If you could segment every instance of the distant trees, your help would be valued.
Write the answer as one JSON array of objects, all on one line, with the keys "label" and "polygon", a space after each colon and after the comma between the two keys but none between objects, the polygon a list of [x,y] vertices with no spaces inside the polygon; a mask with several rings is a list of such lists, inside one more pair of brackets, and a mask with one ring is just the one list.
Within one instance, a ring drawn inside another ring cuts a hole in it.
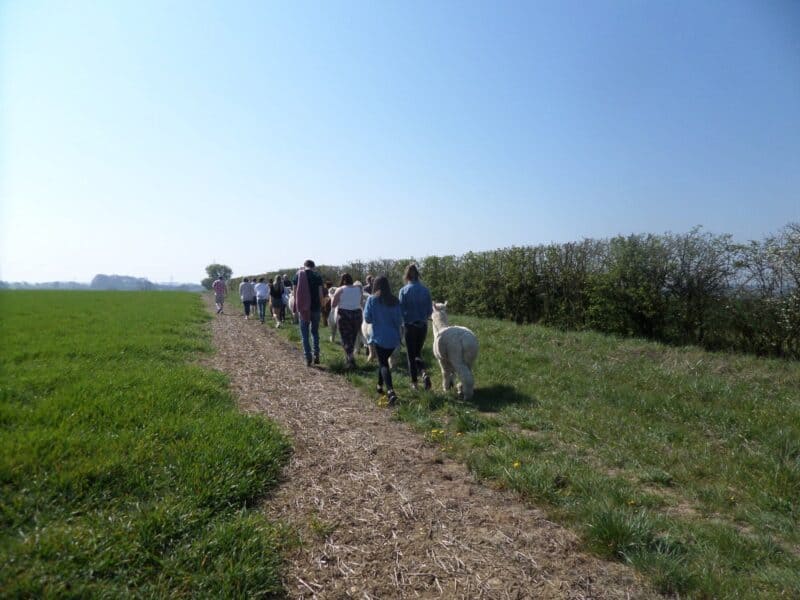
[{"label": "distant trees", "polygon": [[201,285],[206,289],[210,290],[212,286],[213,281],[221,276],[224,280],[229,280],[233,271],[229,266],[215,263],[208,265],[205,269],[208,276],[201,281]]}]

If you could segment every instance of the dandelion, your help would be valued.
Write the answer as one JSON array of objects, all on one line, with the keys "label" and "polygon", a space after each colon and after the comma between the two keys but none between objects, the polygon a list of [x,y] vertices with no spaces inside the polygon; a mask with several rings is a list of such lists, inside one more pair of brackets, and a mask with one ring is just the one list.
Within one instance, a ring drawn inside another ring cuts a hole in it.
[{"label": "dandelion", "polygon": [[513,464],[513,468],[517,469],[520,468],[521,464],[521,462],[519,461],[515,461]]},{"label": "dandelion", "polygon": [[439,438],[444,436],[445,432],[443,429],[433,428],[435,429],[431,429],[430,436],[431,438],[435,440]]}]

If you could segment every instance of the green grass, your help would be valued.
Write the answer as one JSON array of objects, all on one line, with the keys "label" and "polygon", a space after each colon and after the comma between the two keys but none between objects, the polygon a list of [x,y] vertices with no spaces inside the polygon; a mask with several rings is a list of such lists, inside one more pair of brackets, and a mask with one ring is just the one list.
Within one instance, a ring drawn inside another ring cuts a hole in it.
[{"label": "green grass", "polygon": [[254,507],[276,482],[290,451],[287,439],[265,419],[244,416],[236,410],[224,376],[191,362],[210,350],[208,316],[197,295],[181,293],[5,292],[0,293],[0,542],[0,579],[5,597],[164,597],[168,596],[241,597],[280,595],[281,551],[295,542],[294,534],[279,524],[268,523]]},{"label": "green grass", "polygon": [[[577,333],[488,319],[456,317],[451,322],[472,328],[482,344],[475,373],[476,395],[467,403],[440,392],[440,373],[431,355],[431,331],[424,351],[434,379],[434,393],[412,392],[404,365],[394,370],[395,386],[403,404],[394,413],[452,456],[466,463],[475,475],[496,486],[514,490],[533,504],[548,507],[550,515],[581,533],[587,547],[600,555],[631,563],[649,576],[660,591],[698,598],[800,598],[800,364],[666,346],[591,333]],[[340,347],[323,342],[323,365],[373,395],[377,371],[360,357],[357,371],[346,373]],[[297,327],[286,328],[287,338],[299,343]]]}]

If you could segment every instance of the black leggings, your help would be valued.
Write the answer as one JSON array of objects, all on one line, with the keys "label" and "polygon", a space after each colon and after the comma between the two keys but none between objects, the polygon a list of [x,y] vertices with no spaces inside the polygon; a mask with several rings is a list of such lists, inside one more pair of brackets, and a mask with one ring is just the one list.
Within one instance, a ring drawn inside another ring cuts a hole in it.
[{"label": "black leggings", "polygon": [[388,391],[393,389],[391,373],[388,361],[395,349],[388,349],[375,345],[375,349],[377,354],[379,364],[378,377],[378,385],[382,387],[385,382]]},{"label": "black leggings", "polygon": [[427,324],[424,323],[420,326],[408,324],[405,328],[405,339],[407,354],[409,371],[412,382],[416,383],[418,378],[418,372],[424,372],[425,368],[424,362],[421,358],[421,352],[426,338],[427,330]]}]

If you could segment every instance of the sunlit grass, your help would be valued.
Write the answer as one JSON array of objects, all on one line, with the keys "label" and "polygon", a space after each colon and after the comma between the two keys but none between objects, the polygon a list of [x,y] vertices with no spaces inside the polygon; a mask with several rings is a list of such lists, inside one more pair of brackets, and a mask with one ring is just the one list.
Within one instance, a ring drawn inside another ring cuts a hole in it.
[{"label": "sunlit grass", "polygon": [[0,366],[2,377],[0,412],[0,578],[4,595],[26,597],[162,597],[173,596],[220,597],[280,594],[281,549],[293,542],[285,528],[268,522],[253,507],[276,482],[289,451],[288,441],[265,419],[244,416],[235,409],[224,375],[191,363],[209,349],[208,316],[197,295],[180,293],[0,292]]},{"label": "sunlit grass", "polygon": [[[411,391],[404,364],[393,371],[401,405],[393,412],[450,455],[466,463],[476,476],[494,485],[514,490],[531,503],[548,507],[551,516],[580,531],[588,548],[601,555],[631,563],[646,573],[661,591],[695,597],[740,598],[800,597],[800,363],[677,348],[591,333],[569,333],[538,326],[521,326],[498,320],[457,317],[452,322],[473,328],[482,344],[476,368],[476,396],[468,403],[440,392],[440,373],[430,353],[431,332],[424,351],[435,383],[433,393]],[[375,400],[376,366],[367,366],[361,356],[356,371],[346,371],[341,347],[323,341],[323,366],[341,374]],[[297,326],[286,326],[286,337],[299,344]]]}]

